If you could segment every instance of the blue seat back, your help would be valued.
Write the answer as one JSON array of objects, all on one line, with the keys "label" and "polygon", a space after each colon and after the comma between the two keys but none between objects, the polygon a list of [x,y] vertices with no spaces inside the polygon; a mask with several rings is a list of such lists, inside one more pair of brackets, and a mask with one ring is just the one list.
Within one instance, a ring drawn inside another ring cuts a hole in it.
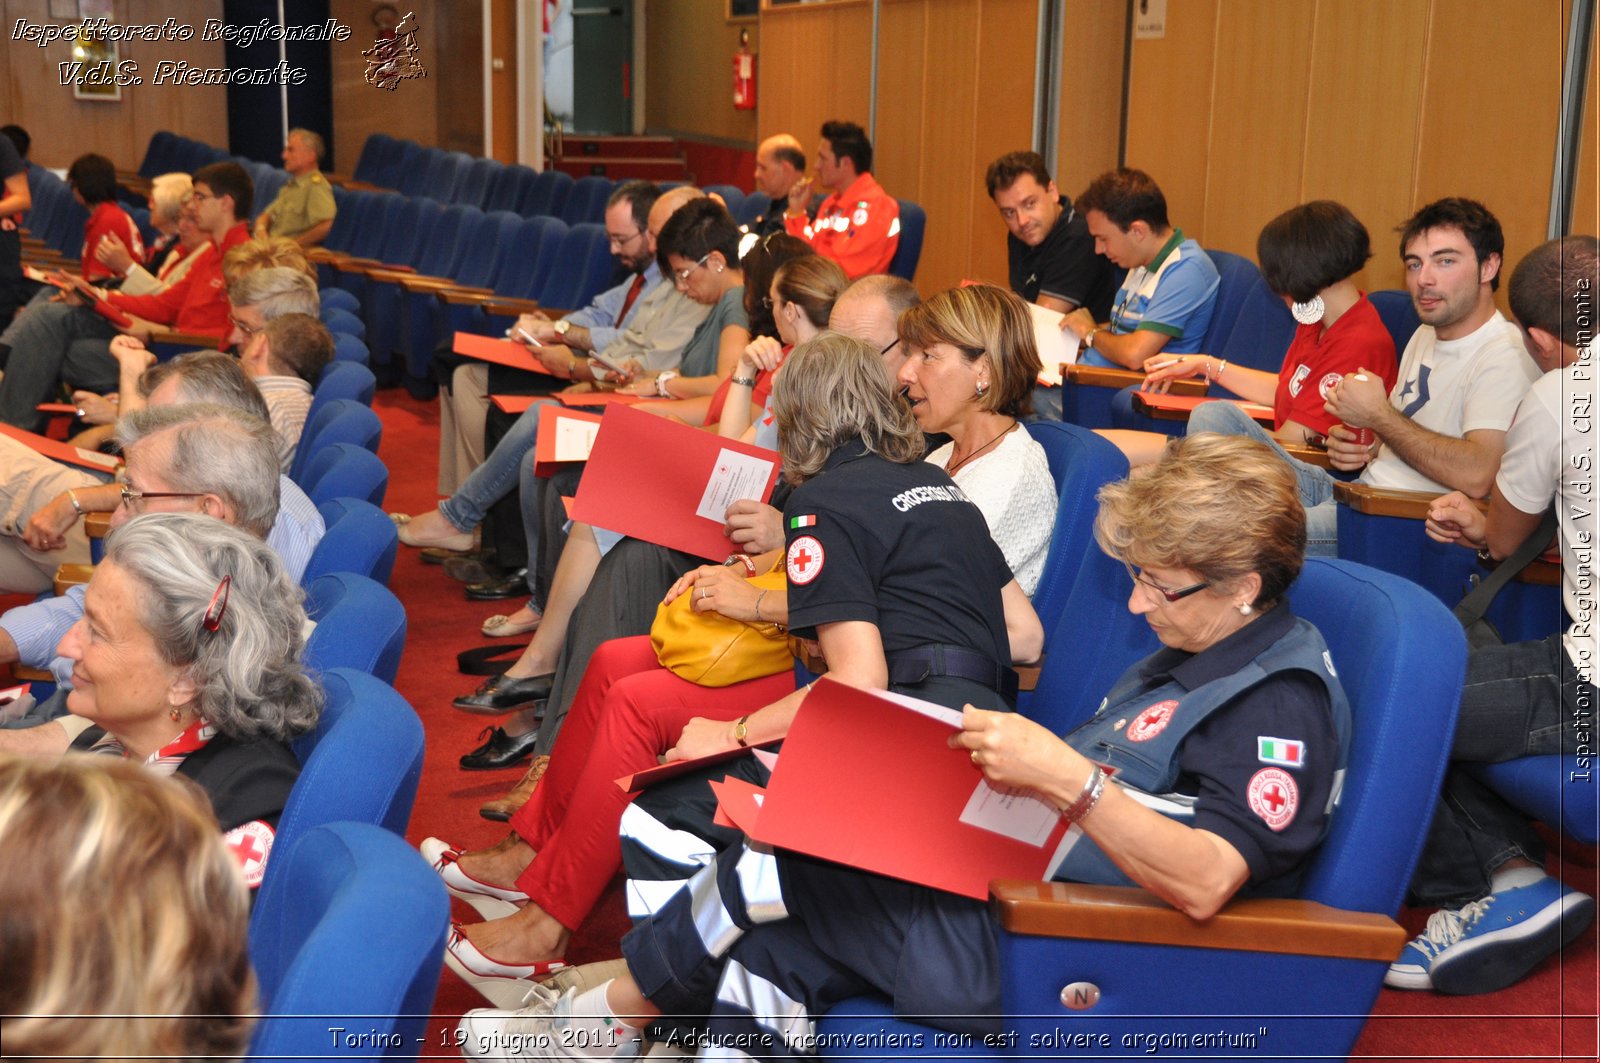
[{"label": "blue seat back", "polygon": [[381,440],[382,424],[370,408],[358,402],[346,399],[332,399],[319,403],[314,395],[289,474],[299,484],[299,475],[318,450],[334,442],[347,442],[356,444],[375,453]]},{"label": "blue seat back", "polygon": [[[306,613],[317,624],[307,642],[307,664],[321,672],[334,668],[349,668],[394,684],[407,633],[406,611],[388,588],[365,574],[327,564],[338,559],[329,553],[321,558],[326,570],[311,579],[309,569],[306,580]],[[354,528],[373,507],[345,498],[339,503],[318,508],[329,521],[329,534],[334,534],[336,523]],[[348,551],[343,557],[353,565],[368,562]],[[346,537],[354,545],[354,535]]]},{"label": "blue seat back", "polygon": [[919,205],[908,200],[896,199],[899,209],[899,242],[886,272],[909,281],[914,279],[924,240],[926,225],[926,212]]},{"label": "blue seat back", "polygon": [[563,171],[549,170],[537,173],[533,181],[524,186],[525,199],[519,200],[517,212],[526,216],[546,214],[561,216],[575,185],[575,179]]},{"label": "blue seat back", "polygon": [[570,227],[585,223],[603,224],[605,204],[614,186],[610,178],[594,175],[577,179],[559,215]]},{"label": "blue seat back", "polygon": [[320,305],[323,310],[332,309],[339,309],[358,314],[360,305],[358,298],[351,293],[341,288],[326,288],[319,290]]},{"label": "blue seat back", "polygon": [[[1286,353],[1293,340],[1297,326],[1282,298],[1272,291],[1260,274],[1256,273],[1248,288],[1232,328],[1219,347],[1207,351],[1239,365],[1275,374],[1281,370]],[[1219,390],[1224,397],[1230,394],[1224,389]]]},{"label": "blue seat back", "polygon": [[362,499],[376,506],[382,506],[389,478],[386,466],[370,451],[354,443],[341,441],[328,443],[320,447],[307,463],[296,482],[313,502],[319,505],[330,500],[344,497]]},{"label": "blue seat back", "polygon": [[1496,792],[1515,808],[1531,818],[1542,822],[1584,845],[1593,846],[1600,843],[1600,793],[1593,783],[1591,758],[1584,753],[1524,757],[1502,762],[1462,765],[1463,769]]},{"label": "blue seat back", "polygon": [[319,315],[324,325],[335,335],[341,334],[352,335],[362,339],[365,335],[365,325],[357,315],[349,311],[331,307],[322,309]]},{"label": "blue seat back", "polygon": [[772,201],[766,196],[758,191],[745,197],[733,215],[736,221],[742,226],[748,226],[771,206]]},{"label": "blue seat back", "polygon": [[[375,1045],[398,1041],[400,1048],[360,1049],[363,1055],[415,1060],[420,1045],[433,1035],[428,1016],[437,987],[449,919],[449,898],[438,876],[402,838],[366,823],[330,822],[279,842],[269,867],[272,892],[263,887],[251,920],[250,954],[260,983],[264,1019],[256,1026],[250,1049],[251,1060],[335,1058],[347,1049],[330,1047],[330,1038],[340,1045],[337,1027],[370,1037]],[[271,873],[281,860],[282,874]]]},{"label": "blue seat back", "polygon": [[1371,292],[1368,297],[1394,342],[1396,357],[1402,356],[1413,334],[1421,323],[1408,291],[1391,289]]},{"label": "blue seat back", "polygon": [[334,335],[334,359],[339,362],[347,362],[365,367],[370,364],[370,354],[366,343],[360,338],[352,335],[340,333]]},{"label": "blue seat back", "polygon": [[703,189],[708,195],[715,194],[721,197],[727,210],[731,216],[737,219],[744,203],[745,193],[735,186],[727,184],[706,185]]},{"label": "blue seat back", "polygon": [[1217,270],[1219,279],[1211,316],[1200,349],[1208,353],[1220,348],[1234,328],[1246,298],[1254,284],[1260,280],[1260,274],[1255,264],[1245,257],[1225,251],[1205,249]]},{"label": "blue seat back", "polygon": [[590,224],[581,224],[571,227],[562,240],[556,266],[541,302],[555,308],[570,310],[585,306],[604,289],[612,274],[615,263],[609,251],[608,239],[602,226]]},{"label": "blue seat back", "polygon": [[370,370],[358,363],[334,361],[325,366],[313,392],[313,404],[320,398],[324,404],[338,399],[352,400],[370,406],[376,390],[376,380]]}]

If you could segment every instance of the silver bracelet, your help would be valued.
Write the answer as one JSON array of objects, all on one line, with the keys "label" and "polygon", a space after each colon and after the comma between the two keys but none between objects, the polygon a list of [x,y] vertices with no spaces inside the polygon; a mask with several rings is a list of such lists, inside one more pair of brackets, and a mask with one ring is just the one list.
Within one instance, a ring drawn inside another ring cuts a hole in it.
[{"label": "silver bracelet", "polygon": [[756,384],[756,378],[752,377],[748,377],[730,376],[730,384],[754,388]]},{"label": "silver bracelet", "polygon": [[761,603],[767,591],[763,590],[759,593],[755,602],[754,611],[754,619],[758,622],[765,622],[761,616]]},{"label": "silver bracelet", "polygon": [[70,503],[75,513],[79,517],[83,517],[85,512],[82,506],[76,498],[73,490],[68,490],[67,493]]},{"label": "silver bracelet", "polygon": [[1073,803],[1060,811],[1060,816],[1069,823],[1077,822],[1091,812],[1098,803],[1104,792],[1108,777],[1099,765],[1094,765],[1090,774],[1086,780],[1083,789]]}]

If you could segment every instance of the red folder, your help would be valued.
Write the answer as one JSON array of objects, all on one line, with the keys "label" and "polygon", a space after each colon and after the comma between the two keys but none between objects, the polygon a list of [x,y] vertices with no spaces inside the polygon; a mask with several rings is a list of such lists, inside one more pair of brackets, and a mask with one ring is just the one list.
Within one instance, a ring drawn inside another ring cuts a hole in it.
[{"label": "red folder", "polygon": [[[813,686],[791,726],[755,822],[745,829],[756,841],[979,899],[987,899],[989,881],[998,878],[1043,878],[1054,865],[1069,827],[1034,798],[986,789],[988,802],[1014,802],[1040,827],[1037,844],[962,821],[963,812],[987,784],[965,749],[950,749],[946,741],[958,727],[951,711],[890,694],[860,690],[824,677]],[[740,819],[738,808],[730,808],[730,818]]]},{"label": "red folder", "polygon": [[748,831],[756,824],[765,800],[765,790],[745,780],[737,778],[728,778],[721,781],[710,781],[710,786],[717,801],[713,821],[715,825]]},{"label": "red folder", "polygon": [[105,473],[114,472],[120,463],[112,456],[80,448],[5,424],[0,423],[0,432],[23,443],[42,456],[56,461]]},{"label": "red folder", "polygon": [[551,406],[540,417],[535,444],[534,475],[541,477],[550,477],[562,463],[576,461],[587,461],[590,453],[587,449],[579,457],[558,453],[557,440],[562,421],[598,424],[602,421],[602,414],[567,409],[563,407]]},{"label": "red folder", "polygon": [[[749,748],[737,747],[695,759],[671,761],[616,779],[617,785],[626,792],[633,793],[670,779],[721,763],[732,761],[750,752]],[[754,748],[763,748],[776,743],[782,739],[775,738]]]},{"label": "red folder", "polygon": [[1160,420],[1187,420],[1190,413],[1199,405],[1210,402],[1229,401],[1238,406],[1254,420],[1272,428],[1275,414],[1271,408],[1252,402],[1211,397],[1140,391],[1133,391],[1134,409]]},{"label": "red folder", "polygon": [[131,327],[134,320],[127,314],[103,299],[96,299],[93,303],[93,310],[122,330]]},{"label": "red folder", "polygon": [[645,401],[652,401],[650,397],[614,392],[598,392],[594,391],[578,392],[564,392],[557,392],[553,397],[565,405],[574,406],[595,406],[630,405]]},{"label": "red folder", "polygon": [[524,412],[536,403],[542,401],[548,397],[544,395],[491,395],[490,399],[494,406],[506,413],[515,416]]},{"label": "red folder", "polygon": [[615,406],[608,408],[571,511],[576,520],[701,557],[720,560],[738,549],[724,535],[724,515],[727,505],[742,497],[765,502],[770,496],[780,468],[776,452],[727,439],[641,411]]},{"label": "red folder", "polygon": [[39,403],[36,407],[37,412],[55,415],[59,414],[74,415],[81,415],[82,411],[72,403]]},{"label": "red folder", "polygon": [[511,341],[458,331],[454,334],[453,351],[464,356],[521,370],[548,375],[554,375],[524,347]]}]

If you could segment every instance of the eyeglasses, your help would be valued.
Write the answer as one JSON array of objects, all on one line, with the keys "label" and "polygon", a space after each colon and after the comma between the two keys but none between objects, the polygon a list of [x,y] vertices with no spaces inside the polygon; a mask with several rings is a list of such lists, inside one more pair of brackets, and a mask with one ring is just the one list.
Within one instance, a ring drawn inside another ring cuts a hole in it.
[{"label": "eyeglasses", "polygon": [[707,254],[703,256],[691,266],[680,270],[673,271],[677,283],[680,284],[687,282],[689,276],[697,269],[705,266],[711,252],[707,252]]},{"label": "eyeglasses", "polygon": [[230,321],[232,325],[246,336],[251,337],[264,331],[265,326],[257,327],[250,326],[235,316],[230,316]]},{"label": "eyeglasses", "polygon": [[122,504],[132,511],[142,510],[144,501],[151,499],[172,498],[201,498],[206,496],[204,492],[146,492],[138,490],[126,484],[121,484],[120,491]]},{"label": "eyeglasses", "polygon": [[644,231],[640,230],[628,236],[622,237],[607,233],[608,242],[609,246],[620,250],[625,248],[637,239],[645,235]]},{"label": "eyeglasses", "polygon": [[1144,586],[1158,594],[1169,604],[1177,602],[1211,586],[1210,581],[1203,581],[1182,589],[1170,590],[1157,583],[1125,561],[1124,565],[1135,584]]},{"label": "eyeglasses", "polygon": [[198,203],[206,200],[218,198],[215,194],[202,191],[195,187],[191,192],[188,200],[193,203]]}]

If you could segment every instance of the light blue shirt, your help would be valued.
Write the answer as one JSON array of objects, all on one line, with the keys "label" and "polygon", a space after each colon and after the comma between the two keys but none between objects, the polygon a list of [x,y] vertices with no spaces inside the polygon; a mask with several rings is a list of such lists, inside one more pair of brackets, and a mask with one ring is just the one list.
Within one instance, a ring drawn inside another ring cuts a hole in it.
[{"label": "light blue shirt", "polygon": [[618,318],[634,280],[633,274],[617,286],[600,293],[588,306],[567,316],[566,320],[589,331],[593,350],[603,351],[617,339],[637,314],[644,297],[663,280],[658,263],[653,258],[643,274],[646,283],[619,323]]}]

